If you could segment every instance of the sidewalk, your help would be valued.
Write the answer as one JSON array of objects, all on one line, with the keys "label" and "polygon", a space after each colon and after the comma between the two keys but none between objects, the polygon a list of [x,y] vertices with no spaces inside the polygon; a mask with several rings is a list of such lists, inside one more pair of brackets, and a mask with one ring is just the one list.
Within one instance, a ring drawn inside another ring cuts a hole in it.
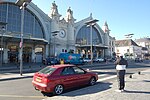
[{"label": "sidewalk", "polygon": [[150,69],[144,71],[143,71],[142,71],[140,75],[137,73],[133,74],[133,78],[126,77],[126,83],[125,92],[123,92],[119,93],[114,91],[117,89],[117,81],[115,80],[114,79],[112,83],[106,82],[98,82],[98,84],[80,89],[79,89],[65,93],[61,95],[57,96],[48,97],[46,100],[62,100],[63,97],[63,100],[83,100],[84,97],[84,100],[150,100]]},{"label": "sidewalk", "polygon": [[22,69],[23,74],[21,77],[20,73],[20,69],[18,65],[16,64],[6,64],[1,67],[0,68],[0,81],[9,80],[23,78],[32,77],[35,72],[45,67],[46,66],[41,63],[29,63],[27,64],[23,64],[23,71]]},{"label": "sidewalk", "polygon": [[[0,67],[0,73],[1,71],[10,70],[18,70],[20,67],[19,63],[12,63],[8,64],[4,64],[1,66]],[[35,68],[43,66],[45,66],[41,63],[24,63],[23,66],[24,69]]]},{"label": "sidewalk", "polygon": [[[102,93],[101,92],[99,97],[102,98],[99,100],[149,100],[150,96],[150,69],[147,70],[143,71],[142,71],[140,75],[137,73],[133,74],[132,77],[133,78],[126,77],[126,81],[125,92],[119,93],[114,91],[117,89],[117,81],[114,81],[114,82],[111,89]],[[98,100],[97,98],[96,100]]]}]

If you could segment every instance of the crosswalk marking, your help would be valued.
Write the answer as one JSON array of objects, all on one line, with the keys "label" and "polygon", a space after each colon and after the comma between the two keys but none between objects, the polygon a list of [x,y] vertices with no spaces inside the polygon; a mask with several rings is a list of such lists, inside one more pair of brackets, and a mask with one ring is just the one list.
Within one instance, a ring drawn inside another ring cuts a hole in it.
[{"label": "crosswalk marking", "polygon": [[98,79],[98,81],[104,81],[110,79],[118,77],[116,76],[118,75],[115,75],[111,76],[103,78]]},{"label": "crosswalk marking", "polygon": [[108,75],[109,74],[102,74],[98,75],[98,77],[100,77]]}]

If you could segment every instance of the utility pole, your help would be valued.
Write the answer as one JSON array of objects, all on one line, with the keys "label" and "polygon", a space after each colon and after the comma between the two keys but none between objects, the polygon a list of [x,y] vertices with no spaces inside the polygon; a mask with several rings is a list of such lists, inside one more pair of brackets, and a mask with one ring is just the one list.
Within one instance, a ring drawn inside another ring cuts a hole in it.
[{"label": "utility pole", "polygon": [[96,22],[100,21],[96,19],[93,19],[88,21],[85,23],[87,26],[90,26],[90,38],[91,46],[90,44],[91,52],[91,65],[93,62],[93,41],[92,32],[92,28],[96,23]]},{"label": "utility pole", "polygon": [[5,27],[7,23],[3,22],[0,22],[0,26],[1,36],[1,45],[0,49],[1,53],[1,61],[0,65],[2,66],[3,62],[3,53],[4,49],[3,42],[3,36],[5,32],[6,28],[5,30]]},{"label": "utility pole", "polygon": [[21,15],[21,30],[20,39],[21,37],[20,46],[20,75],[22,76],[23,62],[22,53],[23,55],[23,33],[24,29],[23,31],[24,25],[24,11],[26,7],[32,0],[17,0],[15,4],[19,5],[21,10],[22,10]]}]

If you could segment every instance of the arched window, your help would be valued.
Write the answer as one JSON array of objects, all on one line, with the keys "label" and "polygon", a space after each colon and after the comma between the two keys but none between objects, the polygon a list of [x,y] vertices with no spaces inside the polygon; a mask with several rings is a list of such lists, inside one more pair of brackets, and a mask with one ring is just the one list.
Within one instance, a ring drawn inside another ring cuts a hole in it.
[{"label": "arched window", "polygon": [[[1,3],[0,6],[0,22],[7,22],[7,31],[9,32],[16,33],[20,33],[21,31],[21,11],[19,7],[19,6],[16,5],[11,3]],[[30,10],[26,9],[25,9],[24,18],[24,36],[28,36],[36,38],[45,38],[44,33],[44,31],[42,25],[37,17],[38,16],[35,16]]]},{"label": "arched window", "polygon": [[[90,27],[87,27],[86,25],[82,27],[79,31],[76,38],[76,44],[83,45],[90,45],[91,44],[91,40],[90,37],[91,39],[90,35],[91,37],[90,32]],[[92,39],[93,45],[98,45],[102,43],[102,39],[99,33],[95,27],[92,27]]]}]

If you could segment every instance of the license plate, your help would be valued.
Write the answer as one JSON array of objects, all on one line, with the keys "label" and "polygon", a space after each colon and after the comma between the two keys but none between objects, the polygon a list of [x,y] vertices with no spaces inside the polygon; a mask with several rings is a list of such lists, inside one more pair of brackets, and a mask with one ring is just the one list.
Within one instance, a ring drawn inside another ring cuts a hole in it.
[{"label": "license plate", "polygon": [[37,77],[36,80],[37,82],[41,82],[41,78]]}]

